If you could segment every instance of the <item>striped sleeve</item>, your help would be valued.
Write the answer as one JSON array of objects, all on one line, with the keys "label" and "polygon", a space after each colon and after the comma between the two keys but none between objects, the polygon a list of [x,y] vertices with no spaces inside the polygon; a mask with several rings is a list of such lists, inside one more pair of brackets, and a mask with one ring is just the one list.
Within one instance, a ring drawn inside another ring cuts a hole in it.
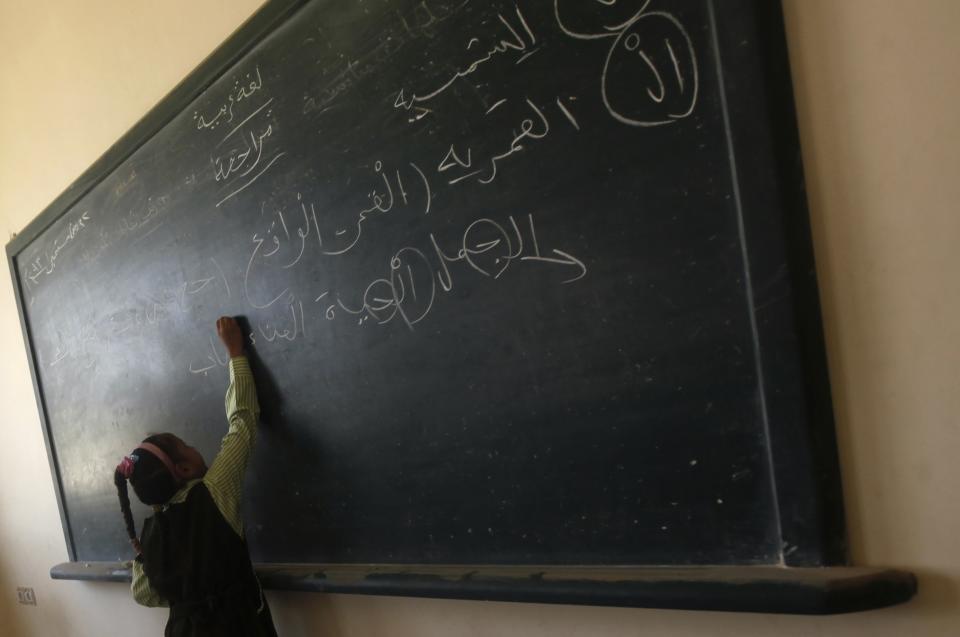
[{"label": "striped sleeve", "polygon": [[225,400],[226,413],[230,428],[222,441],[220,450],[204,478],[204,482],[221,513],[238,535],[242,535],[242,521],[240,513],[240,502],[243,477],[255,438],[257,420],[260,413],[253,376],[245,355],[230,359],[230,381]]},{"label": "striped sleeve", "polygon": [[134,561],[132,565],[132,580],[131,589],[134,599],[138,604],[149,607],[166,607],[170,604],[160,596],[152,587],[145,573],[144,572],[142,562]]}]

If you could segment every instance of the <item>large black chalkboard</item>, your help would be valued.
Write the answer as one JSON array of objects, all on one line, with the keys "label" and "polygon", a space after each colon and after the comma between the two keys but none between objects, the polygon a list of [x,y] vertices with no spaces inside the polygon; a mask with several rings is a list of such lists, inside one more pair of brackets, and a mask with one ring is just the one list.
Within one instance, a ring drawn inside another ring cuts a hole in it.
[{"label": "large black chalkboard", "polygon": [[246,531],[258,562],[473,564],[839,564],[845,557],[839,485],[816,293],[779,8],[765,0],[573,2],[367,1],[271,2],[7,247],[72,559],[114,561],[130,558],[110,475],[118,459],[149,432],[173,430],[212,457],[224,432],[225,359],[214,339],[213,322],[221,314],[246,316],[262,395],[264,422],[246,486]]}]

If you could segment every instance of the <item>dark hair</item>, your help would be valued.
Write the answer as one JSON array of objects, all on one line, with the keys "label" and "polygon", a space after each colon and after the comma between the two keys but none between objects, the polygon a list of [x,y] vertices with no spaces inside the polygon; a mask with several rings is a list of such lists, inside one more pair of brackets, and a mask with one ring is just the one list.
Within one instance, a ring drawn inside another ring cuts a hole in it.
[{"label": "dark hair", "polygon": [[[152,453],[143,449],[136,449],[130,454],[138,457],[129,480],[138,498],[146,505],[160,505],[165,503],[178,491],[179,485],[168,469],[165,463]],[[139,554],[140,550],[127,489],[127,481],[118,467],[115,471],[114,479],[128,536]],[[167,454],[174,464],[182,458],[178,452],[178,438],[172,434],[164,433],[149,436],[142,441],[155,445]]]}]

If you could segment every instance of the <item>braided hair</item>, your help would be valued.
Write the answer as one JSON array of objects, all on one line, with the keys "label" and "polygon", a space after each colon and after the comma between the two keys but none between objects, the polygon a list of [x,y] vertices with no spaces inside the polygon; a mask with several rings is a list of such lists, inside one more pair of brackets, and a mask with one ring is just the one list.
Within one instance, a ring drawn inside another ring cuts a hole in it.
[{"label": "braided hair", "polygon": [[[177,492],[179,485],[164,462],[151,452],[137,448],[130,455],[134,467],[129,476],[129,481],[141,502],[148,505],[163,505]],[[128,536],[138,556],[142,551],[137,535],[129,499],[127,485],[127,479],[118,465],[113,476]],[[149,436],[142,441],[155,445],[168,455],[175,464],[182,459],[179,453],[178,438],[172,434],[166,433]]]}]

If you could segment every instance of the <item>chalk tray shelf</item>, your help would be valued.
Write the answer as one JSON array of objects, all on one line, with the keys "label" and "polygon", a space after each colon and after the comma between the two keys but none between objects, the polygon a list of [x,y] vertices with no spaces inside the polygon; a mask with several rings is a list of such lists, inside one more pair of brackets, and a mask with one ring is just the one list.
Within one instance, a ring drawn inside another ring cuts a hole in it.
[{"label": "chalk tray shelf", "polygon": [[[690,567],[425,565],[259,564],[255,568],[263,587],[273,590],[447,598],[454,599],[628,607],[815,615],[841,614],[881,608],[909,601],[917,591],[917,578],[911,573],[894,569],[857,567],[700,566]],[[130,562],[67,562],[51,568],[52,579],[96,581],[130,582]]]}]

